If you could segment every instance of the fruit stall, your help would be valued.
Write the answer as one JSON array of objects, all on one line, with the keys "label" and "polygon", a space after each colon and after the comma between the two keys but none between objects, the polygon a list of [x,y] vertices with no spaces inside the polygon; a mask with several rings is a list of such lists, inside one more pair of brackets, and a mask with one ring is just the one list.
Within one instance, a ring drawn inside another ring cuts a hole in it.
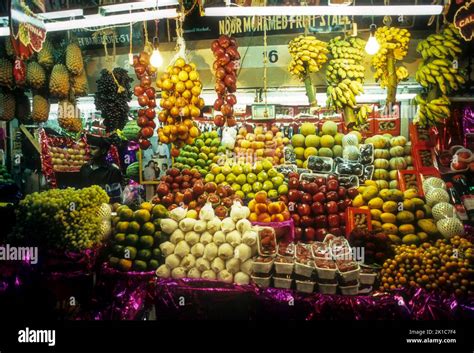
[{"label": "fruit stall", "polygon": [[[315,6],[292,6],[295,16],[275,15],[276,6],[285,14],[287,4],[227,6],[207,6],[198,1],[176,0],[168,3],[121,1],[98,7],[94,0],[65,6],[23,4],[25,24],[12,15],[8,26],[0,27],[0,213],[8,218],[0,237],[0,304],[26,316],[32,313],[55,319],[120,320],[237,318],[242,319],[474,319],[474,105],[472,28],[464,24],[458,3],[407,5],[402,16],[388,2],[376,1],[337,7],[342,11],[329,24],[305,11],[334,10],[329,0]],[[365,16],[375,7],[375,16]]]}]

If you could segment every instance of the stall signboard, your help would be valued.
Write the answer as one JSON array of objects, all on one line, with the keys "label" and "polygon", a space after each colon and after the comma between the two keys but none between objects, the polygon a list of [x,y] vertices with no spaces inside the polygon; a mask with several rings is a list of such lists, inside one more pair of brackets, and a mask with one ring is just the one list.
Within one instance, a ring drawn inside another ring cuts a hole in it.
[{"label": "stall signboard", "polygon": [[474,34],[474,0],[466,1],[464,5],[459,8],[456,12],[454,16],[454,25],[459,31],[464,40],[469,41],[473,40]]},{"label": "stall signboard", "polygon": [[[17,56],[18,57],[24,60],[28,59],[33,53],[40,51],[46,38],[46,29],[43,21],[39,18],[37,14],[45,12],[45,8],[43,0],[11,0],[10,5],[10,22],[11,40]],[[15,62],[15,67],[21,64],[16,62]]]}]

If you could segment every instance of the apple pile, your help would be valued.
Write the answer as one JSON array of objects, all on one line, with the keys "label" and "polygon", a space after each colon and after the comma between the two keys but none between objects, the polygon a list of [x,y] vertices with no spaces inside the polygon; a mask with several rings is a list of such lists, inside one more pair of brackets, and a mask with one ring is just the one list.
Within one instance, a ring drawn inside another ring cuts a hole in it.
[{"label": "apple pile", "polygon": [[291,216],[288,209],[286,205],[283,201],[277,201],[273,202],[268,199],[266,191],[260,191],[255,194],[255,199],[253,199],[249,202],[248,206],[251,212],[249,218],[250,221],[255,222],[261,222],[265,223],[272,222],[281,222],[289,220]]},{"label": "apple pile", "polygon": [[393,256],[392,243],[389,237],[383,232],[371,231],[364,229],[356,228],[351,233],[349,237],[350,244],[355,247],[364,247],[364,264],[371,264],[376,263],[382,265],[385,260]]},{"label": "apple pile", "polygon": [[50,147],[50,154],[54,172],[61,172],[79,170],[81,166],[89,160],[89,157],[87,153],[86,146],[84,142],[80,142],[72,146],[66,147]]},{"label": "apple pile", "polygon": [[277,126],[273,125],[270,130],[266,131],[262,126],[257,126],[253,132],[248,132],[245,127],[241,127],[236,138],[236,144],[234,150],[238,158],[242,159],[245,161],[249,158],[256,160],[269,159],[273,165],[278,165],[283,163],[283,147],[290,142],[289,139],[284,136]]},{"label": "apple pile", "polygon": [[156,114],[156,97],[155,88],[151,86],[152,82],[152,76],[154,76],[157,70],[150,64],[150,56],[147,52],[143,51],[139,55],[135,55],[133,59],[133,65],[137,78],[141,81],[134,88],[134,94],[137,98],[140,106],[138,113],[137,125],[141,128],[138,141],[141,149],[146,150],[151,146],[149,139],[153,136],[156,125],[154,121]]},{"label": "apple pile", "polygon": [[214,122],[216,126],[221,127],[226,124],[230,127],[237,125],[234,115],[234,105],[238,102],[234,93],[236,92],[237,72],[239,65],[240,55],[237,49],[237,43],[235,39],[226,35],[221,35],[218,39],[213,41],[211,47],[215,60],[213,66],[216,78],[215,89],[217,94],[217,98],[214,103],[214,110],[221,113],[215,115]]},{"label": "apple pile", "polygon": [[323,241],[327,233],[342,237],[345,233],[345,210],[352,205],[352,200],[358,193],[357,188],[346,188],[340,185],[336,175],[330,175],[326,177],[319,177],[311,182],[303,180],[300,182],[298,173],[290,173],[288,185],[289,189],[288,195],[281,199],[288,202],[290,212],[295,224],[295,239],[307,241]]}]

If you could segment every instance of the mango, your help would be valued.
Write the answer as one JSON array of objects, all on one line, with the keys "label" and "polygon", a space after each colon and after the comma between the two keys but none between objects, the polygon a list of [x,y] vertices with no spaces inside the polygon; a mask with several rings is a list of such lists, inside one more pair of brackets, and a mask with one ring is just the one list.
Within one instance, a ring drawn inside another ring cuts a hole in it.
[{"label": "mango", "polygon": [[418,220],[417,224],[420,229],[424,232],[431,236],[436,235],[438,232],[438,230],[435,223],[433,219],[420,219],[422,220]]},{"label": "mango", "polygon": [[373,186],[377,187],[376,181],[372,180],[366,180],[364,183],[365,186]]},{"label": "mango", "polygon": [[362,195],[359,194],[353,199],[352,204],[353,207],[360,207],[364,205],[365,203],[363,198]]},{"label": "mango", "polygon": [[423,208],[424,214],[425,212],[425,217],[429,218],[433,216],[432,215],[431,207],[427,205],[424,205]]},{"label": "mango", "polygon": [[372,198],[368,203],[369,208],[374,209],[382,209],[384,203],[382,199],[378,197],[374,197],[376,198]]},{"label": "mango", "polygon": [[396,213],[398,210],[398,205],[396,202],[392,201],[386,201],[383,205],[382,209],[383,209],[384,212],[391,213]]},{"label": "mango", "polygon": [[417,197],[411,199],[411,202],[413,202],[415,208],[418,209],[422,209],[425,204],[425,203],[421,198]]},{"label": "mango", "polygon": [[389,184],[386,180],[377,180],[376,183],[379,189],[388,188]]},{"label": "mango", "polygon": [[429,240],[429,235],[425,232],[418,232],[417,235],[419,238],[421,242],[425,242]]},{"label": "mango", "polygon": [[392,170],[389,172],[389,176],[391,180],[398,180],[398,170]]},{"label": "mango", "polygon": [[409,199],[405,199],[403,202],[403,210],[408,211],[414,212],[413,211],[415,210],[415,204]]},{"label": "mango", "polygon": [[415,227],[411,224],[403,224],[398,228],[398,232],[402,235],[414,234],[415,232]]},{"label": "mango", "polygon": [[420,242],[420,240],[418,236],[414,234],[407,234],[409,235],[405,235],[402,239],[402,242],[405,244],[409,245],[414,244],[419,244]]},{"label": "mango", "polygon": [[396,223],[396,219],[397,221],[395,214],[387,212],[385,212],[381,214],[380,218],[383,223]]},{"label": "mango", "polygon": [[382,229],[382,225],[381,222],[375,220],[371,220],[371,222],[373,230],[380,230]]},{"label": "mango", "polygon": [[395,244],[400,244],[402,243],[402,239],[398,236],[393,234],[388,234],[389,239]]},{"label": "mango", "polygon": [[370,210],[371,216],[371,218],[374,220],[379,220],[382,218],[380,218],[382,214],[382,211],[378,209],[372,209]]},{"label": "mango", "polygon": [[378,192],[378,191],[377,187],[373,186],[367,186],[364,190],[362,194],[363,199],[366,201],[368,201],[372,199],[377,196]]},{"label": "mango", "polygon": [[402,211],[397,214],[397,221],[404,224],[413,223],[415,219],[415,217],[413,213],[409,211]]},{"label": "mango", "polygon": [[417,220],[425,218],[425,213],[421,210],[417,210],[416,209],[415,214],[416,219],[419,219]]},{"label": "mango", "polygon": [[382,230],[388,234],[396,234],[398,231],[398,229],[396,225],[391,223],[384,223],[382,226]]},{"label": "mango", "polygon": [[412,189],[407,189],[409,190],[404,191],[403,195],[405,199],[412,199],[418,196],[418,192],[416,190]]}]

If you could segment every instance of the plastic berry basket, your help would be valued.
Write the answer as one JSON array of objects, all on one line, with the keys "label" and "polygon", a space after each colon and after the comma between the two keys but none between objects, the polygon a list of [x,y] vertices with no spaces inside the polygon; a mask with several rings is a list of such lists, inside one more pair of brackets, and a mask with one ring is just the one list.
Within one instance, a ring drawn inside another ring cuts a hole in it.
[{"label": "plastic berry basket", "polygon": [[266,288],[270,286],[271,278],[270,274],[268,277],[262,277],[254,276],[252,275],[251,277],[253,282],[259,287],[264,288]]},{"label": "plastic berry basket", "polygon": [[338,285],[337,283],[331,284],[333,283],[318,283],[318,288],[320,293],[323,294],[332,294],[332,295],[336,294]]},{"label": "plastic berry basket", "polygon": [[357,283],[357,284],[349,286],[339,286],[342,295],[357,295],[358,293],[359,287],[359,283]]},{"label": "plastic berry basket", "polygon": [[309,281],[304,281],[296,280],[296,287],[297,291],[303,292],[306,293],[313,293],[315,285],[315,282]]},{"label": "plastic berry basket", "polygon": [[272,269],[274,262],[274,261],[272,258],[271,260],[267,262],[253,261],[252,265],[252,269],[254,273],[270,273]]},{"label": "plastic berry basket", "polygon": [[290,289],[292,284],[292,279],[288,277],[282,277],[274,276],[273,279],[275,288],[286,289]]}]

